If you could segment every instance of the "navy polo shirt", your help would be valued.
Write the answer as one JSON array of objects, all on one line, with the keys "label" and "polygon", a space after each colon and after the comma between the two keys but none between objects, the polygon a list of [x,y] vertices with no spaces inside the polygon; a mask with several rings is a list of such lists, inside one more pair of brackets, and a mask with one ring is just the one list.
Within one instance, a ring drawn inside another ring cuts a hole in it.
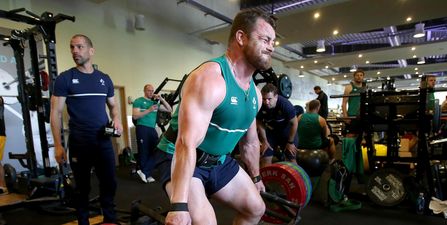
[{"label": "navy polo shirt", "polygon": [[114,96],[114,92],[113,83],[108,75],[105,74],[98,70],[94,70],[94,72],[90,74],[82,73],[75,67],[61,73],[57,78],[55,82],[53,96],[66,97],[67,110],[70,117],[69,122],[69,127],[71,132],[93,133],[91,131],[98,131],[104,127],[108,123],[109,119],[106,110],[106,104],[107,98]]},{"label": "navy polo shirt", "polygon": [[287,128],[290,120],[296,116],[296,112],[294,106],[287,99],[282,96],[278,95],[278,99],[275,107],[271,109],[268,108],[263,105],[257,115],[257,119],[262,121],[267,129],[272,130],[283,130]]}]

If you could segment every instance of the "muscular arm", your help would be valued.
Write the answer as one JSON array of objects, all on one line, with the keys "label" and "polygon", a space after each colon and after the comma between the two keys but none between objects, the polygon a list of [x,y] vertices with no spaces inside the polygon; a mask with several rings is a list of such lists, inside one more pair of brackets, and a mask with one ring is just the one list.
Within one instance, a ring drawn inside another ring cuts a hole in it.
[{"label": "muscular arm", "polygon": [[295,138],[295,137],[297,130],[298,124],[298,120],[296,116],[295,116],[288,122],[292,125],[291,126],[289,133],[289,136],[287,141],[290,142],[294,140]]},{"label": "muscular arm", "polygon": [[[260,175],[259,166],[260,168],[260,145],[256,126],[257,120],[255,119],[248,129],[247,133],[243,136],[239,142],[239,147],[242,161],[246,167],[247,172],[252,178]],[[259,191],[265,191],[264,185],[261,181],[255,184]],[[258,102],[262,102],[262,98],[260,93],[257,88]],[[266,138],[265,141],[268,143]],[[264,134],[265,136],[265,129]]]},{"label": "muscular arm", "polygon": [[258,137],[256,129],[256,123],[254,120],[253,122],[250,126],[247,132],[241,139],[239,142],[239,146],[241,157],[242,162],[247,166],[247,171],[251,177],[254,177],[259,175],[259,170],[260,150],[260,146]]},{"label": "muscular arm", "polygon": [[171,203],[187,202],[190,184],[196,162],[196,149],[203,140],[210,122],[213,111],[223,100],[225,96],[225,84],[223,78],[220,73],[220,67],[215,63],[206,63],[190,74],[183,87],[182,94],[182,101],[179,107],[178,134],[176,142],[176,150],[173,158],[171,174],[173,191],[170,199]]},{"label": "muscular arm", "polygon": [[50,120],[51,129],[54,141],[55,158],[58,163],[62,163],[66,161],[67,160],[65,151],[62,145],[61,128],[62,128],[61,123],[62,125],[62,114],[66,99],[66,97],[61,97],[52,95],[51,99],[51,103]]},{"label": "muscular arm", "polygon": [[326,121],[323,117],[319,116],[319,120],[320,126],[322,129],[322,133],[324,137],[328,137],[330,135],[330,131],[328,126],[327,125]]},{"label": "muscular arm", "polygon": [[115,98],[112,96],[113,97],[108,97],[106,102],[110,112],[110,115],[114,124],[114,128],[117,129],[119,134],[121,134],[123,130],[122,124],[121,123],[120,116],[118,111],[118,107],[116,104]]},{"label": "muscular arm", "polygon": [[160,111],[167,112],[171,112],[173,111],[172,108],[166,100],[160,96],[159,98],[161,103],[161,107],[159,109]]}]

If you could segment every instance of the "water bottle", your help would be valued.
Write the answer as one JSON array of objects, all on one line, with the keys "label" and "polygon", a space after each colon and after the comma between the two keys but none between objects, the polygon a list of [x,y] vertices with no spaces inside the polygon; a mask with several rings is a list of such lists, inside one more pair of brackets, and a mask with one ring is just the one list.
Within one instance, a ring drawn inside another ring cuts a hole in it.
[{"label": "water bottle", "polygon": [[424,193],[420,192],[416,202],[416,213],[420,215],[423,215],[425,210],[425,202]]}]

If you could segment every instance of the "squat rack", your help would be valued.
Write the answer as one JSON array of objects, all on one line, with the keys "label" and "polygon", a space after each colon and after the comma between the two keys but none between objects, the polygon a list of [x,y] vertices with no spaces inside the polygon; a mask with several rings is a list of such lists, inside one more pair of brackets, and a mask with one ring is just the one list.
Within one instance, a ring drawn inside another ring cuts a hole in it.
[{"label": "squat rack", "polygon": [[[9,153],[10,159],[18,159],[22,166],[29,169],[33,178],[37,177],[36,160],[34,149],[29,109],[30,102],[27,96],[32,95],[36,98],[35,105],[37,109],[39,132],[45,176],[47,177],[51,176],[50,162],[48,153],[49,149],[45,128],[45,111],[42,94],[41,78],[39,72],[38,52],[34,34],[40,33],[43,37],[46,49],[47,66],[50,77],[49,93],[51,97],[53,89],[53,82],[57,76],[57,69],[55,45],[55,32],[56,24],[65,20],[75,21],[75,17],[59,14],[55,16],[49,12],[45,12],[40,16],[21,8],[17,9],[8,11],[0,10],[0,18],[4,18],[33,25],[34,27],[25,31],[17,30],[12,30],[10,36],[1,35],[3,40],[7,40],[6,44],[12,47],[17,62],[16,65],[18,79],[19,99],[21,104],[27,151],[25,154],[15,154]],[[28,40],[31,60],[31,69],[34,80],[34,93],[27,93],[25,86],[26,81],[24,59],[24,49],[23,42]],[[29,16],[18,14],[25,11]],[[22,160],[26,159],[26,163]]]}]

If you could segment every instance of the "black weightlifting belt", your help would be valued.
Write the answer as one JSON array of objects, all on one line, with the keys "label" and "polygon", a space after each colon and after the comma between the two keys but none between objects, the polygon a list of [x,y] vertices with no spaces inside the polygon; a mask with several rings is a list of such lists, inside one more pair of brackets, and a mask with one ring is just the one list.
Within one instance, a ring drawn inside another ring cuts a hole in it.
[{"label": "black weightlifting belt", "polygon": [[[197,167],[206,168],[211,168],[219,165],[222,163],[218,160],[221,158],[221,155],[214,155],[207,153],[202,150],[198,148],[197,147],[196,164]],[[173,143],[175,143],[177,138],[177,131],[174,131],[170,125],[164,134],[164,135],[166,139]]]}]

